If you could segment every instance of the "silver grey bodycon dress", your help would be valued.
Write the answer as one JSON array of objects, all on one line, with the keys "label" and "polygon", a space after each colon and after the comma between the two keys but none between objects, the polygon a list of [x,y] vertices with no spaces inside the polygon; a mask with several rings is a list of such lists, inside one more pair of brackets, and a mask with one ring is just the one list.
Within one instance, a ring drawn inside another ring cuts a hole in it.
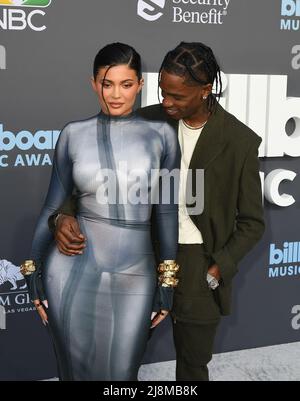
[{"label": "silver grey bodycon dress", "polygon": [[[125,117],[108,117],[101,113],[87,120],[69,123],[61,132],[55,151],[51,181],[45,203],[41,212],[33,239],[31,258],[42,261],[42,280],[49,306],[47,312],[58,364],[60,380],[135,380],[147,342],[154,295],[157,290],[156,266],[151,238],[151,214],[153,208],[160,245],[160,259],[176,259],[178,228],[176,196],[168,203],[150,201],[163,180],[151,177],[151,169],[157,169],[165,175],[179,165],[178,139],[175,131],[164,121],[147,121],[135,113]],[[87,246],[83,254],[71,257],[60,253],[53,242],[53,238],[48,228],[48,219],[72,193],[73,187],[78,191],[78,218],[81,230],[87,239]],[[137,171],[140,176],[151,178],[145,188],[138,189]],[[116,187],[116,202],[103,202],[103,197],[112,192],[111,187]],[[144,201],[125,202],[128,195]],[[107,171],[114,173],[105,181]],[[104,190],[106,184],[110,190]]]}]

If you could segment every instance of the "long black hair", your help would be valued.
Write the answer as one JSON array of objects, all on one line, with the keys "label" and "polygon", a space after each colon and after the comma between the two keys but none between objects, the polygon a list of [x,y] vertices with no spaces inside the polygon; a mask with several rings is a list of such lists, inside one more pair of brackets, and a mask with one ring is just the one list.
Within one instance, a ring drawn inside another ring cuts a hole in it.
[{"label": "long black hair", "polygon": [[204,85],[209,84],[213,85],[215,81],[216,89],[215,94],[209,94],[207,101],[207,108],[211,113],[215,108],[216,104],[220,97],[222,92],[222,85],[220,68],[211,48],[199,42],[181,42],[177,47],[167,53],[163,61],[159,71],[159,80],[160,80],[162,69],[169,73],[184,77],[186,77],[186,83],[191,85],[196,84]]}]

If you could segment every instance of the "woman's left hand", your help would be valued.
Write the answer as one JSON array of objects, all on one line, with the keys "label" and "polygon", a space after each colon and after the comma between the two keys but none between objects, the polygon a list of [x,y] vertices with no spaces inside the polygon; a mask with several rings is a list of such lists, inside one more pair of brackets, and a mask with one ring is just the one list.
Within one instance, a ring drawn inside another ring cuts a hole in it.
[{"label": "woman's left hand", "polygon": [[46,326],[48,323],[48,319],[47,314],[44,308],[44,307],[48,308],[48,304],[47,300],[43,300],[41,303],[40,299],[37,299],[33,301],[33,302],[39,315],[41,319],[43,324]]},{"label": "woman's left hand", "polygon": [[165,310],[161,310],[158,312],[153,312],[151,318],[151,320],[152,324],[150,328],[153,328],[157,326],[160,322],[166,318],[169,313],[169,311]]}]

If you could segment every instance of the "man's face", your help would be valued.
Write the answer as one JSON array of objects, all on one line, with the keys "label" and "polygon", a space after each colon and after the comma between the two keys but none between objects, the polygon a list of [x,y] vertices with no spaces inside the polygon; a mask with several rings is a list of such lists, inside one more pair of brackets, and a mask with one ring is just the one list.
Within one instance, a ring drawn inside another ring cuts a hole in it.
[{"label": "man's face", "polygon": [[171,117],[177,120],[181,119],[185,119],[189,120],[194,118],[193,117],[197,118],[199,111],[202,107],[204,102],[203,100],[203,96],[209,96],[211,85],[209,84],[204,86],[199,84],[192,85],[187,83],[185,78],[162,70],[160,82],[160,86],[162,93],[163,100],[162,104],[166,113]]}]

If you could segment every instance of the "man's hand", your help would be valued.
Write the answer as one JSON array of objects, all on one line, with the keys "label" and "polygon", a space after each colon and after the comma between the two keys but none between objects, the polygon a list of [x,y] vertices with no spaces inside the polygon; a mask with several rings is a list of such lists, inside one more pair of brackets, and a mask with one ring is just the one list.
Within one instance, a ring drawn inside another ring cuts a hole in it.
[{"label": "man's hand", "polygon": [[209,266],[208,273],[214,277],[219,281],[220,281],[221,277],[220,269],[219,268],[217,264],[213,264],[210,268]]},{"label": "man's hand", "polygon": [[61,214],[58,218],[56,223],[55,238],[59,251],[64,254],[68,256],[72,256],[82,254],[85,247],[86,247],[85,242],[86,241],[85,237],[81,234],[80,230],[79,225],[75,217],[70,216]]}]

